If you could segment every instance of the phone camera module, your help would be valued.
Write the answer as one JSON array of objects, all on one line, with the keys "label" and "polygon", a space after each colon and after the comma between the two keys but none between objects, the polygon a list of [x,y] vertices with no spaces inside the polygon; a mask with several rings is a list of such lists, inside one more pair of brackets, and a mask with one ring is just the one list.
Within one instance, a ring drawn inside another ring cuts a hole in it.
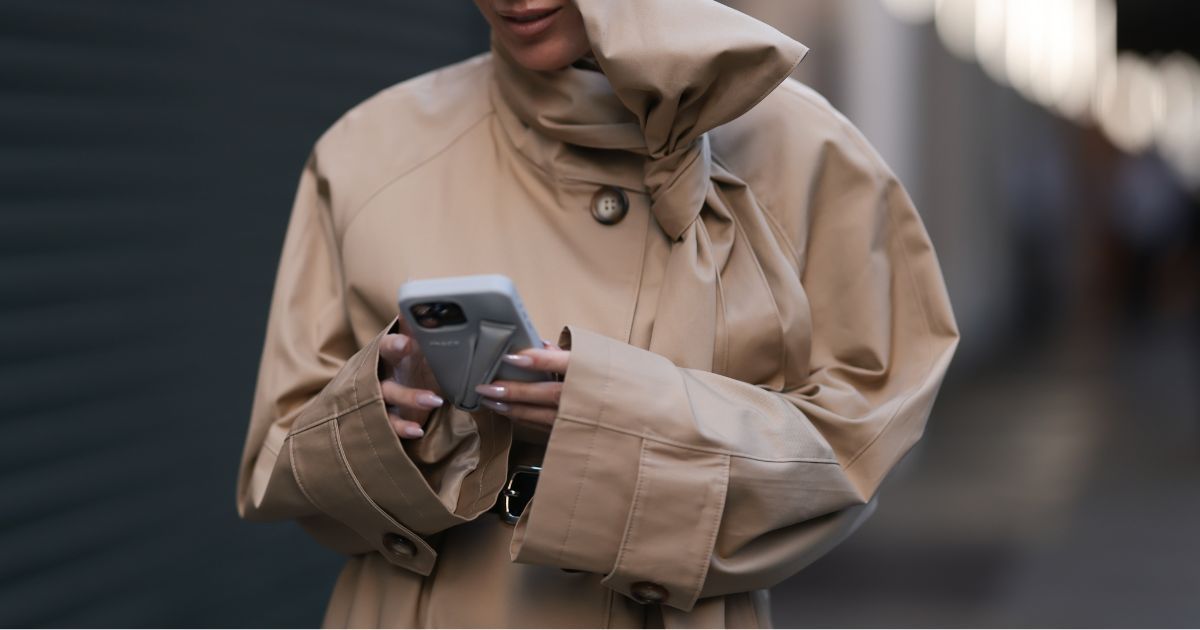
[{"label": "phone camera module", "polygon": [[410,310],[414,318],[422,328],[433,329],[461,324],[466,322],[466,318],[461,306],[452,302],[431,302],[414,305]]}]

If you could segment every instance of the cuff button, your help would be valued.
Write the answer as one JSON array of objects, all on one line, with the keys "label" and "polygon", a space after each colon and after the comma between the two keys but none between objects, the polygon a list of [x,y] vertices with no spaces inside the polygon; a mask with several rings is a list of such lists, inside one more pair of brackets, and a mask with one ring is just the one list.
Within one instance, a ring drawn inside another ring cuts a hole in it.
[{"label": "cuff button", "polygon": [[416,548],[413,542],[398,534],[394,533],[388,533],[384,535],[383,540],[385,547],[398,556],[407,557],[412,557],[416,555]]},{"label": "cuff button", "polygon": [[634,600],[640,604],[659,604],[665,602],[669,596],[668,590],[664,587],[656,583],[645,581],[640,581],[631,585],[631,595]]}]

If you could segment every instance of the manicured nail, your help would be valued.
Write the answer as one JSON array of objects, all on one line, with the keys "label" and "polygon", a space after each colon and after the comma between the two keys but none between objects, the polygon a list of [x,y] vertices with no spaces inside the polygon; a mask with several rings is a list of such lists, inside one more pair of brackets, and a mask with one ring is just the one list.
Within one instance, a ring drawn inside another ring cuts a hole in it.
[{"label": "manicured nail", "polygon": [[400,336],[393,341],[393,349],[398,352],[404,352],[408,345],[409,341],[406,336]]},{"label": "manicured nail", "polygon": [[555,344],[549,340],[542,337],[541,341],[542,341],[545,348],[552,348],[556,345]]},{"label": "manicured nail", "polygon": [[520,367],[533,367],[533,358],[525,355],[511,354],[507,354],[502,357],[503,361],[509,364]]},{"label": "manicured nail", "polygon": [[510,405],[502,402],[486,398],[480,400],[482,405],[498,413],[508,413],[511,409]]},{"label": "manicured nail", "polygon": [[429,393],[421,393],[416,396],[415,400],[420,406],[430,408],[436,408],[440,407],[444,404],[444,400],[439,396]]},{"label": "manicured nail", "polygon": [[492,398],[504,398],[507,394],[507,388],[502,386],[490,385],[478,385],[475,390],[479,394]]},{"label": "manicured nail", "polygon": [[424,432],[422,428],[418,426],[409,425],[404,428],[403,431],[404,436],[410,438],[419,438],[423,436]]}]

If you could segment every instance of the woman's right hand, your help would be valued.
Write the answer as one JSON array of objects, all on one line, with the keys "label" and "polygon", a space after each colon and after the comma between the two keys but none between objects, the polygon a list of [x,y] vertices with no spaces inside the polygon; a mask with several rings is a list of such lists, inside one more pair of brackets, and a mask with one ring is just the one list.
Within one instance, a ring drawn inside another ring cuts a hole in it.
[{"label": "woman's right hand", "polygon": [[445,403],[438,394],[436,382],[415,340],[406,334],[388,334],[382,338],[379,348],[380,358],[387,368],[384,373],[389,375],[381,380],[382,394],[392,428],[401,439],[417,439],[424,435],[423,427],[433,411]]}]

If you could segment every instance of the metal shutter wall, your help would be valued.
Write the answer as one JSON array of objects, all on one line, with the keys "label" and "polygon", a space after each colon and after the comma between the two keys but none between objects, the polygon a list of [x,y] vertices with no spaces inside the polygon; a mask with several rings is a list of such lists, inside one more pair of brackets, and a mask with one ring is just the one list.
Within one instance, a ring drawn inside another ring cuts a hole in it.
[{"label": "metal shutter wall", "polygon": [[340,559],[320,549],[292,524],[258,525],[238,521],[232,496],[274,272],[298,173],[314,140],[346,109],[389,84],[485,50],[488,30],[470,1],[284,0],[251,1],[9,0],[0,5],[0,423],[0,626],[312,626],[318,624]]}]

